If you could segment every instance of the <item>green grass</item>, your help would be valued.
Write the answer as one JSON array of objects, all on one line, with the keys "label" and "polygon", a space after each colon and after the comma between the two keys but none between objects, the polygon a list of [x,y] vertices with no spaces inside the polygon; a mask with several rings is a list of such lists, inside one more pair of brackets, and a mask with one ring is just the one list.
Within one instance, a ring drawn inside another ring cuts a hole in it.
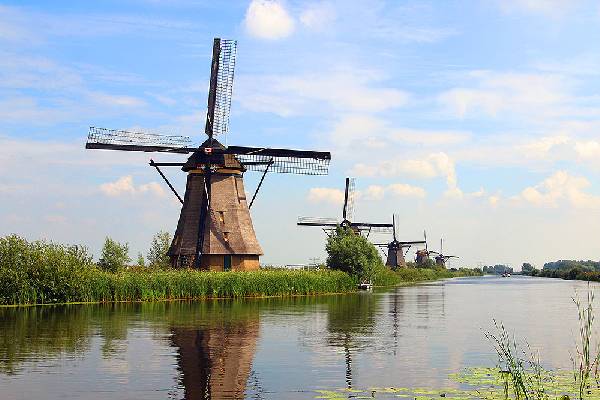
[{"label": "green grass", "polygon": [[[307,295],[326,293],[339,293],[355,291],[357,280],[344,272],[327,270],[310,271],[266,270],[251,272],[216,272],[174,269],[166,270],[152,270],[133,268],[118,272],[109,272],[101,269],[95,264],[85,248],[78,246],[69,246],[41,241],[29,242],[15,235],[0,238],[0,305],[42,304],[88,302],[143,301],[182,299],[228,298]],[[380,286],[391,286],[406,282],[413,282],[453,277],[461,274],[444,270],[418,269],[407,269],[394,272],[386,268],[379,268],[375,276],[375,285]]]},{"label": "green grass", "polygon": [[374,275],[373,284],[376,286],[393,286],[406,283],[412,283],[424,281],[428,281],[466,276],[479,276],[482,274],[473,270],[462,268],[454,271],[440,268],[433,269],[425,268],[406,268],[393,271],[388,268],[377,268]]}]

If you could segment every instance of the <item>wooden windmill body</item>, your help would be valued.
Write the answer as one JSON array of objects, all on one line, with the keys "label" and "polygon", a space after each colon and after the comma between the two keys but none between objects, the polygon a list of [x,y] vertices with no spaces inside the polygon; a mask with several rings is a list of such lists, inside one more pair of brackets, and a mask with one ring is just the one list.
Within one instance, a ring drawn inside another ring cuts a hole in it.
[{"label": "wooden windmill body", "polygon": [[[218,39],[214,40],[205,134],[209,137],[197,147],[191,147],[189,137],[169,136],[94,128],[90,128],[86,148],[128,151],[159,152],[182,154],[191,154],[185,163],[161,162],[150,161],[182,204],[180,215],[174,237],[168,252],[173,267],[192,267],[219,271],[228,270],[254,270],[259,268],[259,258],[263,253],[256,237],[249,210],[268,172],[320,175],[326,174],[331,157],[330,152],[321,152],[261,147],[224,146],[214,137],[228,132],[237,43],[231,40]],[[162,166],[179,166],[187,175],[185,196],[181,198],[162,171]],[[246,171],[258,171],[264,173],[249,205],[246,197],[243,176]]]},{"label": "wooden windmill body", "polygon": [[458,256],[448,255],[444,255],[443,252],[443,238],[441,238],[440,241],[440,252],[432,251],[429,252],[435,255],[434,259],[436,266],[441,267],[446,267],[446,263],[449,259],[454,258],[458,258]]},{"label": "wooden windmill body", "polygon": [[426,244],[426,241],[398,241],[396,237],[396,216],[393,215],[392,231],[393,235],[393,240],[388,243],[375,243],[376,246],[387,249],[386,260],[385,265],[393,269],[402,268],[406,268],[407,266],[405,258],[405,249],[409,250],[411,246],[415,245]]}]

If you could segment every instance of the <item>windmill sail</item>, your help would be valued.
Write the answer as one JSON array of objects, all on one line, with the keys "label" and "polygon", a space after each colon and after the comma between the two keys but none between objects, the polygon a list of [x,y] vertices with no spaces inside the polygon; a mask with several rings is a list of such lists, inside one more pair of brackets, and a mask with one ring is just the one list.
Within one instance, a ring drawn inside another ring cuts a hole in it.
[{"label": "windmill sail", "polygon": [[188,153],[194,150],[189,148],[191,141],[189,137],[174,135],[164,135],[122,130],[117,130],[94,127],[90,127],[86,144],[86,149],[102,149],[127,151],[160,152]]},{"label": "windmill sail", "polygon": [[218,67],[216,83],[216,88],[214,108],[214,120],[212,130],[213,135],[223,135],[229,132],[229,118],[231,106],[234,74],[237,52],[237,41],[231,40],[218,39],[220,48],[218,62]]}]

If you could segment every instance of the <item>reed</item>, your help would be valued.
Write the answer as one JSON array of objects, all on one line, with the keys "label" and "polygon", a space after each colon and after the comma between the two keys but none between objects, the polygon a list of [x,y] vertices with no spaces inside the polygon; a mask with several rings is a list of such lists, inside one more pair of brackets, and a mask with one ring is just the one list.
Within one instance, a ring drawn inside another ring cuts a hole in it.
[{"label": "reed", "polygon": [[[228,298],[307,295],[323,293],[342,293],[356,290],[357,279],[344,272],[329,270],[305,271],[273,269],[250,272],[215,272],[192,270],[131,268],[115,272],[100,269],[85,248],[80,246],[70,246],[42,241],[29,242],[22,238],[14,235],[0,238],[0,304],[6,305],[87,302],[146,301],[180,299]],[[374,283],[379,286],[390,286],[402,283],[449,278],[463,273],[444,270],[418,269],[413,268],[394,271],[381,267],[377,271]]]}]

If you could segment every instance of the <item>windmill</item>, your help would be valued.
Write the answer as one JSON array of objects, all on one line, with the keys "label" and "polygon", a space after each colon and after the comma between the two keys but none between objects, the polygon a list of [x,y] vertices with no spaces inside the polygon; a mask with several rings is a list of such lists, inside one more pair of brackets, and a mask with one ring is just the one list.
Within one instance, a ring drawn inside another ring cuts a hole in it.
[{"label": "windmill", "polygon": [[421,265],[423,265],[428,264],[427,263],[430,258],[430,253],[432,253],[428,250],[427,243],[427,239],[426,232],[424,229],[424,237],[425,249],[421,249],[417,250],[415,256],[415,260],[416,264]]},{"label": "windmill", "polygon": [[441,238],[440,241],[440,252],[430,251],[430,253],[435,254],[436,254],[435,258],[435,262],[437,266],[445,267],[446,261],[451,258],[458,258],[458,256],[446,255],[443,254],[443,238]]},{"label": "windmill", "polygon": [[308,217],[299,217],[296,225],[303,226],[314,226],[321,227],[327,234],[339,226],[352,229],[355,233],[364,234],[368,237],[372,231],[389,233],[393,227],[393,224],[385,223],[353,222],[354,215],[355,182],[354,178],[346,178],[345,185],[345,189],[344,202],[342,212],[342,221],[334,218]]},{"label": "windmill", "polygon": [[412,245],[426,244],[426,240],[418,241],[398,241],[396,237],[396,216],[393,215],[392,231],[393,239],[390,243],[376,243],[375,245],[386,250],[387,247],[386,261],[385,265],[394,269],[407,267],[406,266],[405,254],[404,249],[408,252],[408,251]]},{"label": "windmill", "polygon": [[[255,234],[249,211],[263,182],[267,172],[319,175],[326,175],[331,157],[330,152],[320,152],[260,147],[224,146],[215,138],[228,132],[237,45],[237,41],[214,38],[207,112],[205,128],[206,140],[198,146],[192,146],[190,137],[170,136],[114,130],[92,127],[89,132],[86,149],[99,149],[184,154],[191,154],[185,162],[150,162],[182,204],[181,211],[175,234],[168,253],[173,267],[191,267],[214,270],[251,270],[259,268],[259,256],[263,254]],[[186,191],[183,200],[161,170],[163,166],[177,166],[187,173]],[[243,175],[246,171],[263,172],[249,206],[245,194]]]}]

